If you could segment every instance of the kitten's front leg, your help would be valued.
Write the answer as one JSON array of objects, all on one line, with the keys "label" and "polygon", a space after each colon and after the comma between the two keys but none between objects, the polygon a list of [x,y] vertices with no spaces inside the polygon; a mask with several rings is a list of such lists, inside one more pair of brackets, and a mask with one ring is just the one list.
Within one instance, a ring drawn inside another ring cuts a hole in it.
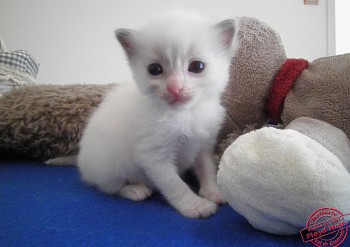
[{"label": "kitten's front leg", "polygon": [[196,163],[194,170],[199,180],[200,186],[199,195],[200,195],[218,204],[222,204],[226,203],[226,201],[221,193],[216,181],[217,175],[217,166],[216,166],[212,156],[212,151],[202,150],[199,154],[197,158]]},{"label": "kitten's front leg", "polygon": [[148,177],[162,194],[163,194],[169,203],[179,212],[185,216],[191,218],[209,217],[215,213],[217,209],[217,205],[211,201],[210,201],[205,198],[200,197],[193,192],[188,186],[180,177],[178,173],[175,165],[171,162],[164,159],[160,159],[158,160],[153,157],[151,158],[153,159],[143,160],[142,166],[145,172]]}]

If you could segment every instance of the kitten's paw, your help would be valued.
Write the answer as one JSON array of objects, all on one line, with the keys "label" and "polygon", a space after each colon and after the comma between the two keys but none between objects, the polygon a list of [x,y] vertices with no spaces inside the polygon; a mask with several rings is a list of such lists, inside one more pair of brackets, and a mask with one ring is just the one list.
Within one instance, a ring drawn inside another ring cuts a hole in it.
[{"label": "kitten's paw", "polygon": [[121,188],[119,192],[120,196],[136,201],[140,201],[144,200],[150,196],[152,195],[152,189],[147,186],[143,184],[128,184],[130,185],[125,185],[125,186]]},{"label": "kitten's paw", "polygon": [[180,213],[185,216],[189,218],[206,218],[214,214],[215,214],[216,210],[217,210],[217,206],[215,203],[204,198],[199,197],[191,204],[186,206],[179,210]]},{"label": "kitten's paw", "polygon": [[199,192],[199,195],[211,201],[216,203],[217,204],[224,204],[228,202],[225,199],[217,186],[213,186],[209,188],[201,188]]}]

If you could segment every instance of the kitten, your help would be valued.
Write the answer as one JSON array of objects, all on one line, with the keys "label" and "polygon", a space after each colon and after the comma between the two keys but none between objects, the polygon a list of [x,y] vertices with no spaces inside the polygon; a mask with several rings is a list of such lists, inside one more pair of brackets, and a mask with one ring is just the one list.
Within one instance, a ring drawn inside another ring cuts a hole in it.
[{"label": "kitten", "polygon": [[[83,179],[106,193],[117,195],[136,201],[144,200],[151,195],[154,189],[158,189],[175,209],[183,215],[191,218],[208,217],[216,212],[217,205],[225,202],[216,183],[216,166],[213,161],[212,154],[217,134],[224,117],[225,110],[220,104],[220,96],[224,89],[228,80],[228,72],[233,52],[233,40],[236,29],[234,20],[225,20],[215,25],[203,18],[194,14],[184,13],[175,13],[150,23],[140,31],[119,28],[115,33],[127,56],[136,83],[119,85],[108,94],[89,120],[80,144],[80,152],[78,156],[78,165]],[[192,168],[197,176],[200,184],[199,196],[194,193],[180,177],[183,172]]]}]

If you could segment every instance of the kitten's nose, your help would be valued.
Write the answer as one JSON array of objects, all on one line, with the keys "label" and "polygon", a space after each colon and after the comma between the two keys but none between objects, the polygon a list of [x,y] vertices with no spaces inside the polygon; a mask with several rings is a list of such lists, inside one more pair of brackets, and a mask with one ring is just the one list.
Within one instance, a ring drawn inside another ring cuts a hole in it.
[{"label": "kitten's nose", "polygon": [[171,76],[167,81],[167,89],[170,94],[177,98],[180,94],[183,89],[183,86],[180,80],[175,76]]},{"label": "kitten's nose", "polygon": [[169,93],[175,97],[178,97],[183,88],[175,87],[168,84],[167,89]]}]

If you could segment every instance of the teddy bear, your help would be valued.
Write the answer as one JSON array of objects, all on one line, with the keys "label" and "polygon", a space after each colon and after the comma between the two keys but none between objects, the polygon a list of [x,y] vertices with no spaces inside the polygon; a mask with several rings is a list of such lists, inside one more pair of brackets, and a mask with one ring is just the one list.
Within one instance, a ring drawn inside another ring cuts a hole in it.
[{"label": "teddy bear", "polygon": [[280,37],[271,27],[255,19],[249,18],[241,18],[238,36],[239,48],[232,63],[230,84],[223,98],[228,114],[220,135],[222,157],[221,155],[217,181],[230,206],[244,217],[257,229],[274,234],[295,234],[305,227],[309,216],[315,211],[321,208],[335,208],[345,214],[350,213],[350,54],[321,58],[310,63],[303,59],[287,59]]},{"label": "teddy bear", "polygon": [[[350,100],[350,54],[345,55],[321,58],[310,63],[303,59],[288,59],[279,35],[268,25],[256,19],[248,17],[237,18],[239,25],[237,33],[238,48],[232,61],[229,84],[222,98],[222,103],[228,112],[218,137],[216,156],[219,163],[218,176],[218,184],[230,206],[248,220],[255,228],[274,234],[294,234],[304,228],[310,214],[321,207],[334,207],[345,213],[350,213],[350,197],[349,193],[350,177],[349,170]],[[79,141],[88,118],[114,84],[98,85],[78,84],[74,85],[46,85],[24,86],[6,93],[0,99],[0,157],[22,154],[51,163],[57,157],[77,154]]]}]

